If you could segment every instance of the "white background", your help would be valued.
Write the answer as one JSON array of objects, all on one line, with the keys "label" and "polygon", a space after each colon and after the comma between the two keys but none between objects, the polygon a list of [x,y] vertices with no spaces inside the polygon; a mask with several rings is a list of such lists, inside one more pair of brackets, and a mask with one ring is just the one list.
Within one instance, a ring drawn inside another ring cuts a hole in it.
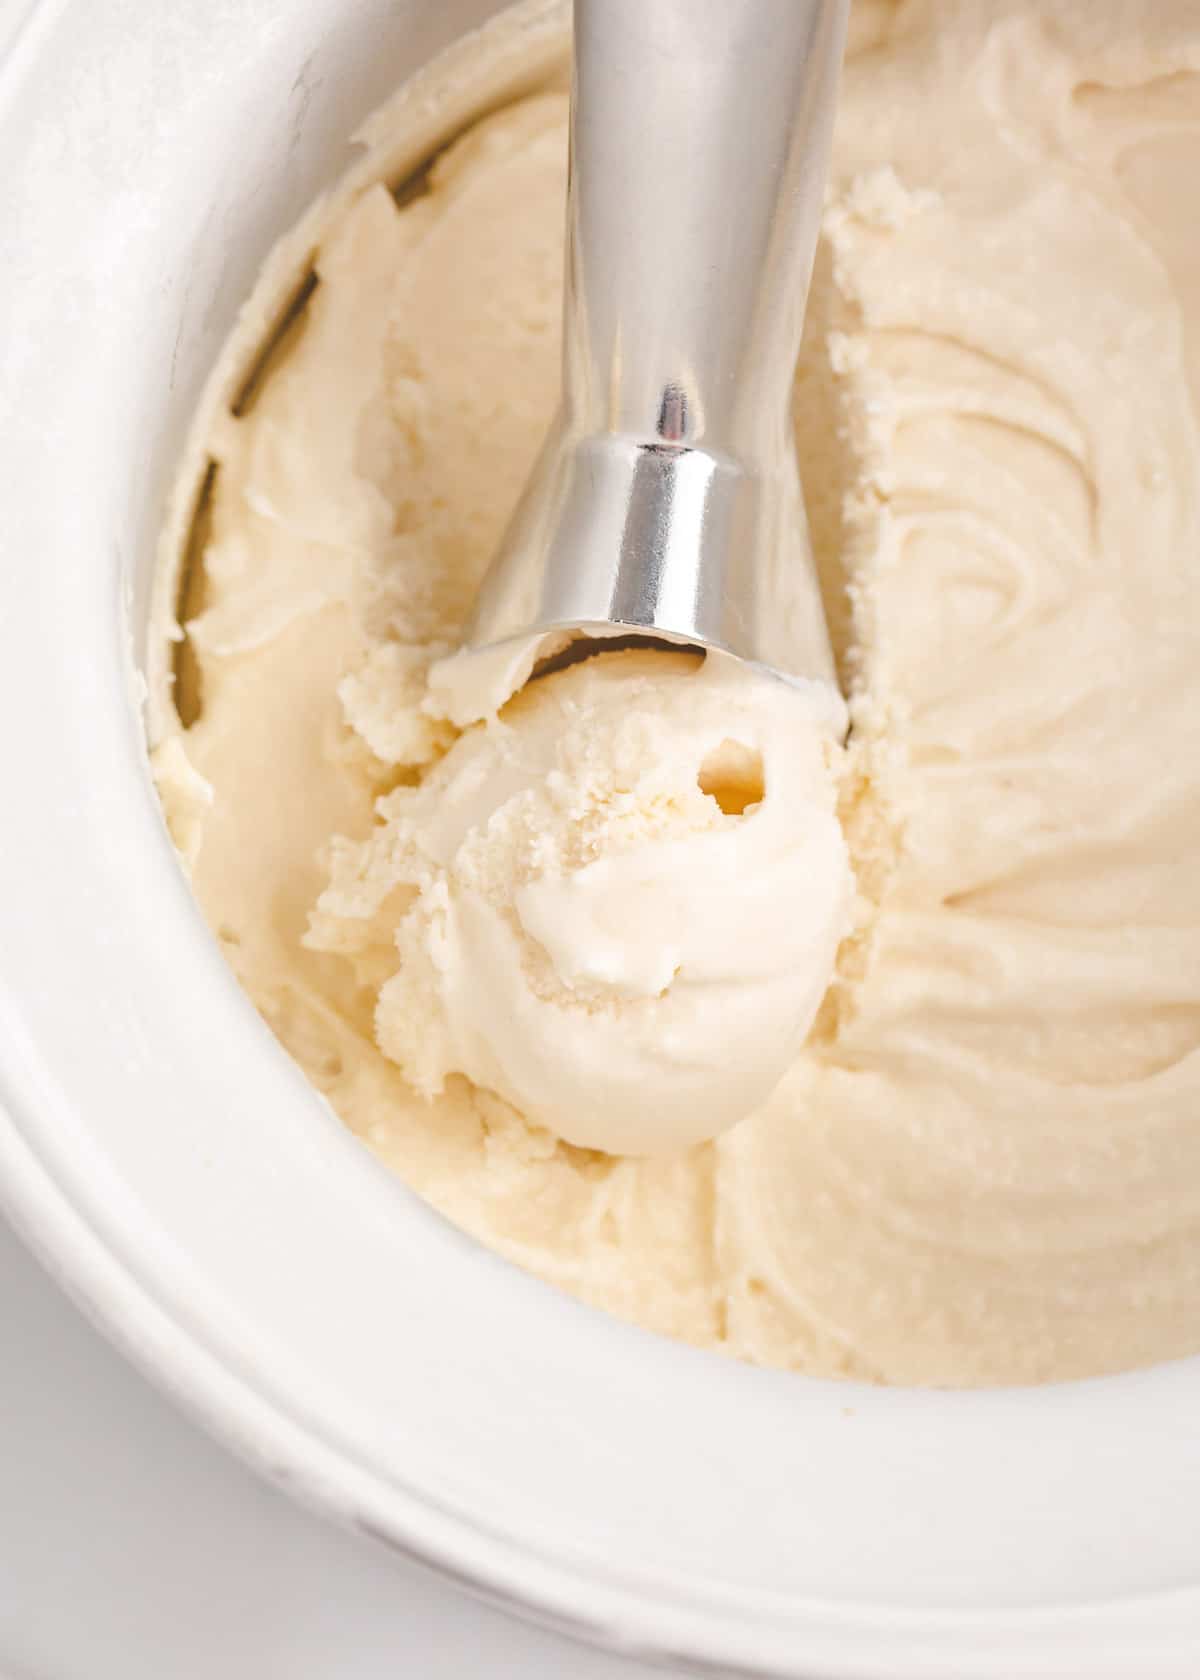
[{"label": "white background", "polygon": [[594,1653],[477,1604],[438,1578],[312,1516],[263,1484],[183,1417],[88,1326],[0,1219],[0,1678],[7,1680],[400,1680],[648,1680],[664,1671]]}]

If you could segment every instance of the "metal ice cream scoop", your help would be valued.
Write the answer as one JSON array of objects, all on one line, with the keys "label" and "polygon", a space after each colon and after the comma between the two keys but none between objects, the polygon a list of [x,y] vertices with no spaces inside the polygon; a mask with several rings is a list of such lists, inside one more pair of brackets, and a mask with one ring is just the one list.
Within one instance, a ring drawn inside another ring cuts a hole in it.
[{"label": "metal ice cream scoop", "polygon": [[790,398],[821,209],[849,0],[575,0],[562,406],[479,596],[462,657],[506,656],[529,644],[535,660],[552,632],[640,636],[722,650],[787,677],[835,680],[832,656],[807,533],[792,437]]}]

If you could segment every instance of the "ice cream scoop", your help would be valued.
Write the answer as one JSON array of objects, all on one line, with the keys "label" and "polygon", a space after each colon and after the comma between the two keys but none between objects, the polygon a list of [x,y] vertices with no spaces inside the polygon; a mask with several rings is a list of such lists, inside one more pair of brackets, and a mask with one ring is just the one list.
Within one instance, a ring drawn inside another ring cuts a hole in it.
[{"label": "ice cream scoop", "polygon": [[849,0],[574,0],[574,46],[561,406],[519,506],[484,582],[461,653],[443,664],[435,682],[448,715],[462,725],[495,708],[574,637],[633,636],[721,651],[788,678],[825,684],[836,701],[834,666],[807,532],[788,405],[821,209]]}]

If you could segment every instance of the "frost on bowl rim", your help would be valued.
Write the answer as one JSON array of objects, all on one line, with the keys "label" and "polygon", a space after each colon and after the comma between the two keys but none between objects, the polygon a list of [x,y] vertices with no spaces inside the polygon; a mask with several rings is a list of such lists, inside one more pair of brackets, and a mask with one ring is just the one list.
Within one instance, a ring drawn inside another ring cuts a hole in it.
[{"label": "frost on bowl rim", "polygon": [[[327,182],[342,138],[399,78],[491,9],[471,0],[364,0],[351,17],[337,0],[293,0],[229,10],[216,41],[205,9],[176,0],[131,16],[119,0],[33,10],[0,80],[8,245],[0,277],[0,394],[6,437],[6,611],[0,618],[0,716],[10,797],[0,838],[9,890],[0,901],[0,1200],[72,1293],[143,1368],[260,1468],[334,1515],[430,1561],[483,1594],[598,1642],[728,1671],[836,1676],[1008,1676],[1034,1660],[1044,1675],[1189,1674],[1199,1644],[1200,1360],[1057,1389],[952,1395],[863,1389],[739,1367],[605,1320],[481,1251],[384,1174],[325,1111],[238,992],[181,879],[147,779],[126,630],[144,611],[146,577],[167,480],[202,382],[272,240]],[[535,0],[512,42],[524,59],[561,21],[561,6]]]}]

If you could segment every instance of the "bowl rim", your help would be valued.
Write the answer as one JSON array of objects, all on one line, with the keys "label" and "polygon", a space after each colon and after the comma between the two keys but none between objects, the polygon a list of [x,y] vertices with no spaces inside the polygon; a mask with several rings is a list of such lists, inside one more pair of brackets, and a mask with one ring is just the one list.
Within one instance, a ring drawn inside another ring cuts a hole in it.
[{"label": "bowl rim", "polygon": [[[750,1650],[744,1624],[698,1613],[664,1636],[662,1609],[654,1594],[611,1588],[599,1593],[595,1579],[528,1552],[516,1541],[481,1536],[478,1526],[441,1511],[414,1488],[387,1490],[196,1334],[128,1267],[69,1195],[19,1124],[11,1080],[0,1103],[0,1209],[60,1287],[98,1330],[162,1392],[259,1475],[317,1513],[434,1570],[482,1601],[588,1644],[691,1673],[743,1676],[750,1680],[933,1680],[979,1676],[1007,1680],[1020,1663],[1038,1659],[1047,1675],[1191,1674],[1175,1661],[1192,1661],[1200,1631],[1200,1588],[1143,1593],[1105,1604],[1009,1610],[876,1611],[814,1603],[802,1606],[803,1635],[793,1658]],[[897,1653],[896,1640],[912,1639],[912,1651]],[[1063,1390],[1089,1388],[1087,1383],[1058,1385]]]}]

